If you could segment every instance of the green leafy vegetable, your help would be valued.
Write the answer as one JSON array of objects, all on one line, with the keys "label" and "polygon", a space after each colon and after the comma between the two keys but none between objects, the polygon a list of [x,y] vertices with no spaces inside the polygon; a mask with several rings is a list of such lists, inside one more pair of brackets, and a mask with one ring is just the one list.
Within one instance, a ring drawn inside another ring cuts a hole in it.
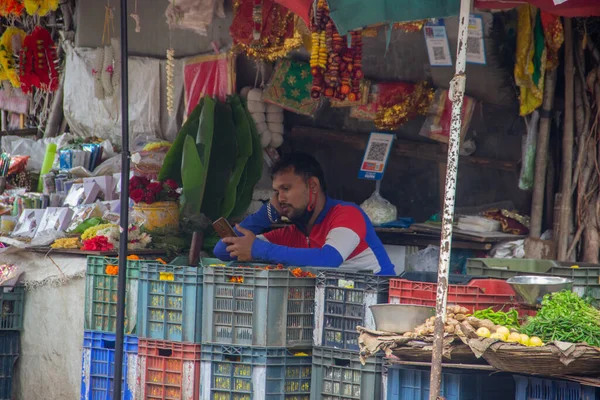
[{"label": "green leafy vegetable", "polygon": [[494,324],[504,326],[510,329],[511,328],[518,329],[520,328],[518,311],[514,309],[507,312],[500,311],[496,312],[491,308],[487,308],[489,309],[475,311],[472,316],[481,319],[486,319],[494,323]]},{"label": "green leafy vegetable", "polygon": [[530,336],[538,336],[544,341],[560,341],[572,343],[586,343],[591,346],[600,347],[600,312],[576,294],[570,291],[563,291],[549,295],[545,295],[542,301],[542,307],[538,312],[536,316],[529,319],[527,324],[523,327],[522,332]]}]

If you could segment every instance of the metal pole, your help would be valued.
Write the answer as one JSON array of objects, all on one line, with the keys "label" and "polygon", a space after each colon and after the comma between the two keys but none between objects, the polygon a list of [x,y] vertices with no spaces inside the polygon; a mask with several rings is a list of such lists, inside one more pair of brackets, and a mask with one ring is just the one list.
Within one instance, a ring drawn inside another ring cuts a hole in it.
[{"label": "metal pole", "polygon": [[447,163],[445,192],[438,273],[438,285],[436,299],[436,313],[430,381],[430,391],[429,400],[438,400],[441,383],[444,324],[446,317],[447,295],[454,213],[460,144],[460,134],[462,126],[461,116],[466,80],[466,65],[468,29],[472,0],[462,0],[460,9],[456,67],[455,75],[450,84],[449,95],[452,101],[452,116]]},{"label": "metal pole", "polygon": [[118,284],[115,355],[113,399],[121,399],[124,331],[125,304],[127,267],[128,222],[129,212],[129,174],[130,168],[129,135],[128,94],[128,47],[127,0],[121,0],[120,22],[121,30],[120,34],[121,46],[121,94],[122,140],[121,196],[120,225],[119,256]]}]

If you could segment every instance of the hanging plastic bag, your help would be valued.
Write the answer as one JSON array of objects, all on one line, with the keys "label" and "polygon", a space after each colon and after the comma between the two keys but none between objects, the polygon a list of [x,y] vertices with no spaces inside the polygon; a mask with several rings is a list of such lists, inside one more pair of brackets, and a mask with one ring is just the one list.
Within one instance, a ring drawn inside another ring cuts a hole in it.
[{"label": "hanging plastic bag", "polygon": [[535,111],[532,115],[527,128],[527,136],[523,140],[523,160],[519,183],[519,187],[521,190],[528,191],[533,189],[534,182],[536,153],[537,135],[539,119],[539,112]]},{"label": "hanging plastic bag", "polygon": [[376,181],[376,191],[366,200],[360,206],[370,219],[374,225],[382,225],[397,220],[397,208],[387,200],[380,195],[380,181]]}]

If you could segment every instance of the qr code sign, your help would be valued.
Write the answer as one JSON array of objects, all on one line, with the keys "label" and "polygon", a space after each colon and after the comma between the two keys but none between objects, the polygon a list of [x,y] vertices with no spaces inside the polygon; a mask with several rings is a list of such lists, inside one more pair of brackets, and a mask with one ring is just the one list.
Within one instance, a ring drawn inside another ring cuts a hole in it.
[{"label": "qr code sign", "polygon": [[388,151],[389,142],[379,142],[373,141],[370,145],[366,159],[373,161],[384,162]]},{"label": "qr code sign", "polygon": [[470,54],[479,56],[482,52],[481,43],[481,39],[476,37],[469,36],[467,40],[467,53]]},{"label": "qr code sign", "polygon": [[437,47],[432,47],[434,59],[436,61],[445,61],[446,58],[445,54],[444,49],[445,48],[436,46]]}]

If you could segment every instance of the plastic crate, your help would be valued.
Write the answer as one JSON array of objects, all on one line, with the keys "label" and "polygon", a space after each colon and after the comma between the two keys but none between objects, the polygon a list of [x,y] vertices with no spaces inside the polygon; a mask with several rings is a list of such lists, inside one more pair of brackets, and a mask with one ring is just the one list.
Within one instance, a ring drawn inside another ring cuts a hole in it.
[{"label": "plastic crate", "polygon": [[248,400],[256,399],[275,400],[309,400],[310,394],[312,363],[312,357],[306,352],[291,352],[284,348],[241,347],[222,345],[210,345],[204,344],[202,350],[202,376],[201,380],[202,391],[201,400],[214,400],[225,399]]},{"label": "plastic crate", "polygon": [[[111,265],[118,265],[118,259],[98,256],[87,256],[87,262],[84,329],[92,331],[114,333],[116,332],[117,297],[118,276],[106,274],[106,266]],[[127,276],[125,322],[125,334],[133,334],[137,333],[137,300],[138,288],[139,266],[144,264],[144,261],[127,261]]]},{"label": "plastic crate", "polygon": [[315,278],[297,278],[287,269],[280,270],[274,269],[268,270],[249,267],[219,266],[204,266],[204,293],[203,312],[204,318],[202,337],[204,343],[226,344],[242,346],[306,348],[312,346],[315,290]]},{"label": "plastic crate", "polygon": [[516,383],[515,400],[595,400],[597,389],[594,387],[585,386],[578,383],[559,380],[543,379],[532,377],[514,375],[515,385]]},{"label": "plastic crate", "polygon": [[[403,271],[398,277],[406,280],[422,282],[437,283],[438,279],[438,272],[414,271]],[[461,274],[449,274],[449,278],[448,282],[451,284],[457,284],[466,285],[475,277]]]},{"label": "plastic crate", "polygon": [[[448,303],[457,304],[466,308],[472,312],[478,310],[486,309],[490,307],[496,311],[514,308],[520,312],[520,315],[529,315],[522,307],[518,305],[515,293],[511,286],[503,280],[495,279],[474,279],[467,285],[448,285]],[[436,302],[436,298],[437,284],[433,283],[408,281],[403,279],[390,279],[389,303],[396,304],[415,304],[420,305],[435,306]]]},{"label": "plastic crate", "polygon": [[[444,369],[441,380],[440,395],[446,400],[502,400],[513,399],[515,388],[514,381],[510,375],[495,375],[491,376],[487,373],[461,370],[452,370]],[[384,365],[387,370],[387,376],[384,380],[386,385],[386,400],[428,400],[430,392],[430,370],[419,369],[415,368],[394,366],[385,361]]]},{"label": "plastic crate", "polygon": [[333,270],[322,270],[317,273],[315,313],[314,345],[343,349],[358,350],[358,333],[355,327],[360,326],[375,329],[375,323],[369,306],[374,304],[387,303],[388,298],[389,278],[374,275],[370,273],[349,273]]},{"label": "plastic crate", "polygon": [[466,265],[467,271],[467,275],[491,278],[507,279],[518,275],[533,274],[544,274],[549,272],[551,268],[557,265],[554,261],[548,260],[524,259],[505,259],[483,258],[477,259],[468,259]]},{"label": "plastic crate", "polygon": [[359,352],[325,347],[313,347],[313,365],[311,385],[311,400],[381,400],[382,387],[383,355],[369,357],[366,361],[366,365],[362,365],[359,359]]},{"label": "plastic crate", "polygon": [[[114,364],[116,335],[112,333],[85,331],[82,358],[81,400],[114,400]],[[122,374],[123,378],[121,399],[126,400],[137,399],[140,389],[137,383],[138,369],[138,341],[137,337],[125,335],[123,347],[124,353]]]},{"label": "plastic crate", "polygon": [[202,330],[202,313],[203,269],[196,267],[153,264],[140,266],[139,291],[138,303],[139,307],[138,333],[140,337],[178,342],[201,343]]},{"label": "plastic crate", "polygon": [[11,290],[8,288],[1,288],[5,290],[0,290],[0,309],[2,313],[0,317],[0,331],[14,331],[12,330],[20,331],[23,327],[23,316],[24,304],[25,288],[22,286],[16,286]]},{"label": "plastic crate", "polygon": [[4,332],[0,332],[0,400],[12,400],[12,386],[14,366],[18,358],[20,351],[20,332],[14,331],[8,331]]},{"label": "plastic crate", "polygon": [[198,398],[200,385],[200,367],[201,345],[166,341],[139,339],[139,359],[141,394],[141,398],[146,400],[153,399],[167,400],[174,399],[186,399],[194,400]]}]

